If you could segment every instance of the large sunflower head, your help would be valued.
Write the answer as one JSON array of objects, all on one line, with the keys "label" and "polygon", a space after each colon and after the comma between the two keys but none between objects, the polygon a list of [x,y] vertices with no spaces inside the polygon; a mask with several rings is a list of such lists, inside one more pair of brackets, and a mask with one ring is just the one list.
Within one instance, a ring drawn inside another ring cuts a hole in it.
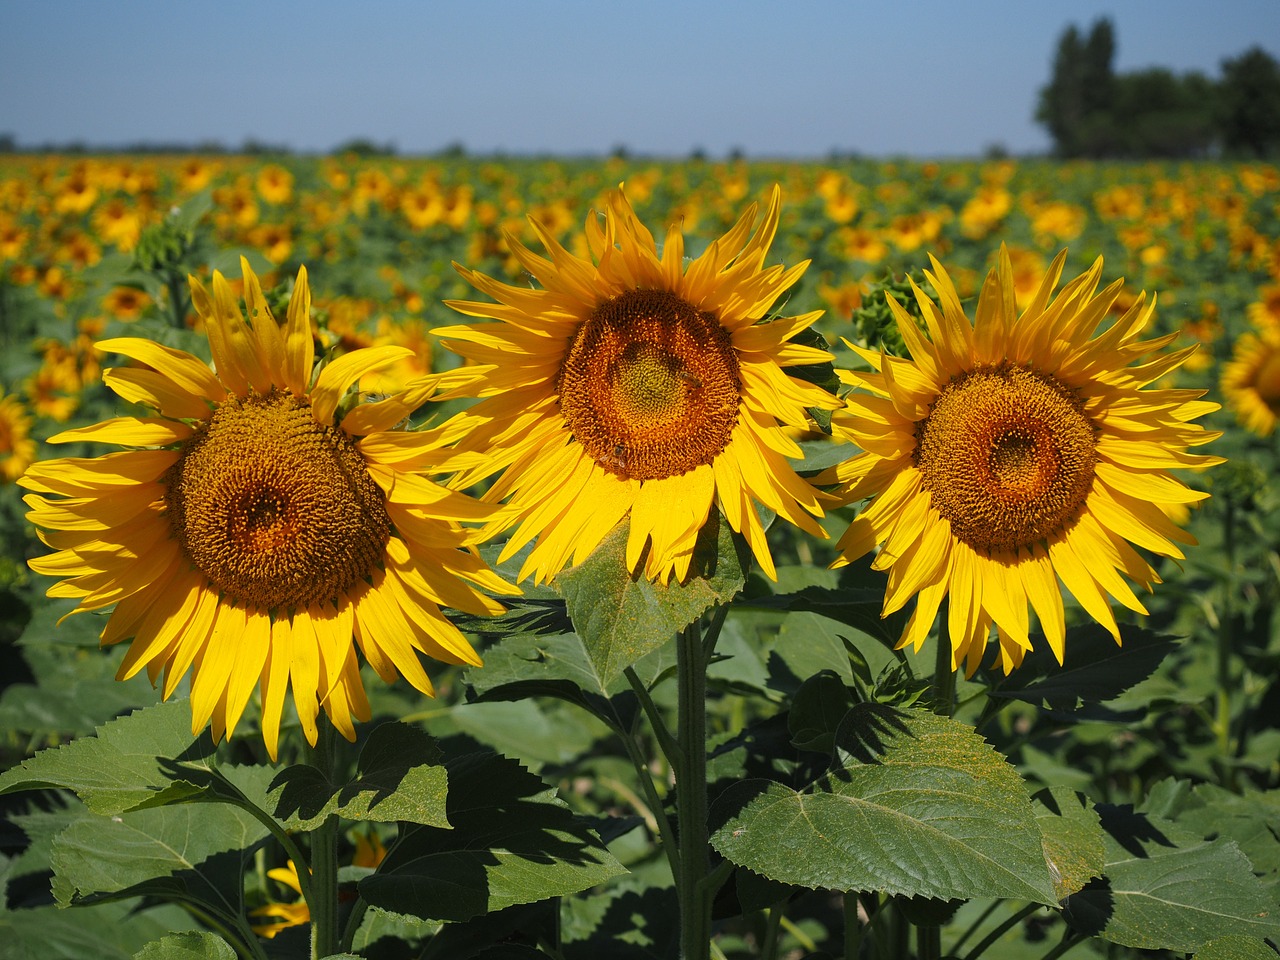
[{"label": "large sunflower head", "polygon": [[75,612],[114,608],[101,632],[104,645],[133,638],[117,674],[122,680],[145,668],[167,698],[190,668],[193,733],[211,723],[215,741],[235,727],[255,686],[261,690],[263,738],[274,759],[285,693],[289,686],[304,733],[314,745],[319,708],[346,737],[354,739],[352,720],[370,716],[355,650],[389,683],[400,674],[425,694],[433,691],[419,654],[454,663],[480,663],[477,656],[440,607],[490,614],[503,609],[481,591],[513,592],[479,560],[460,521],[487,519],[491,509],[414,473],[438,457],[441,435],[391,430],[412,405],[402,397],[352,407],[346,394],[362,375],[403,359],[410,351],[395,346],[356,350],[325,364],[315,376],[307,272],[300,270],[284,324],[273,317],[256,276],[243,260],[246,317],[221,274],[214,272],[212,294],[193,277],[191,294],[208,336],[214,369],[191,354],[134,337],[103,341],[98,349],[132,359],[137,365],[105,370],[103,379],[122,399],[154,409],[156,416],[118,418],[56,435],[50,442],[103,442],[129,448],[93,458],[37,462],[22,479],[31,518],[55,553],[30,561],[35,571],[61,578],[48,595],[78,600]]},{"label": "large sunflower head", "polygon": [[1261,436],[1270,436],[1275,429],[1280,413],[1280,328],[1268,329],[1246,334],[1237,339],[1234,345],[1232,359],[1224,365],[1221,380],[1221,388],[1228,405],[1234,412],[1239,422],[1251,431]]},{"label": "large sunflower head", "polygon": [[490,532],[518,524],[503,553],[504,558],[537,538],[520,574],[542,581],[589,554],[615,524],[630,518],[626,565],[652,579],[686,578],[698,533],[717,503],[732,527],[744,535],[765,572],[775,573],[756,503],[821,537],[819,497],[787,461],[801,452],[783,428],[809,425],[808,408],[834,409],[840,404],[825,390],[788,375],[786,368],[830,360],[826,351],[790,342],[821,315],[766,319],[777,299],[796,282],[807,265],[765,265],[778,222],[781,195],[775,186],[759,223],[754,204],[729,231],[689,261],[680,223],[670,225],[660,246],[636,216],[621,188],[610,195],[606,210],[585,222],[589,259],[570,254],[538,221],[531,222],[548,255],[542,257],[508,236],[511,253],[542,287],[514,286],[459,266],[462,275],[496,302],[451,301],[460,313],[499,321],[441,328],[445,345],[472,362],[440,379],[447,396],[481,398],[442,429],[457,441],[458,487],[500,472],[485,498],[508,501],[508,508]]},{"label": "large sunflower head", "polygon": [[1155,311],[1143,294],[1106,329],[1099,329],[1124,286],[1119,280],[1097,293],[1102,260],[1054,294],[1066,253],[1057,256],[1027,306],[1018,313],[1011,261],[1002,247],[998,267],[986,277],[972,322],[966,316],[951,280],[936,259],[928,276],[938,301],[912,284],[928,330],[925,334],[896,302],[889,301],[910,357],[900,359],[853,346],[874,372],[840,374],[855,389],[833,419],[833,433],[865,451],[818,478],[835,484],[844,504],[872,498],[839,542],[843,564],[880,547],[872,566],[888,572],[885,614],[917,601],[899,644],[920,648],[945,597],[953,664],[976,670],[993,624],[998,634],[1004,670],[1016,667],[1029,647],[1029,605],[1061,663],[1066,633],[1060,580],[1087,612],[1120,640],[1111,600],[1140,613],[1147,613],[1120,573],[1149,589],[1160,578],[1134,546],[1160,556],[1182,558],[1179,545],[1196,542],[1160,509],[1205,498],[1172,476],[1170,469],[1209,466],[1222,460],[1185,452],[1218,436],[1191,421],[1218,406],[1198,400],[1202,391],[1147,388],[1181,364],[1194,349],[1161,352],[1177,335],[1140,340]]}]

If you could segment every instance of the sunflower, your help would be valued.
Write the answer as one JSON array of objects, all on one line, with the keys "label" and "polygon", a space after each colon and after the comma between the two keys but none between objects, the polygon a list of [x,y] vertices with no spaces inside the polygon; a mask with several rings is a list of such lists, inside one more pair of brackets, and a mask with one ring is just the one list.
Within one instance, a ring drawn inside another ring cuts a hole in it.
[{"label": "sunflower", "polygon": [[34,459],[36,451],[35,442],[30,438],[31,418],[16,396],[6,396],[0,393],[0,483],[9,483],[18,479]]},{"label": "sunflower", "polygon": [[210,723],[215,741],[234,730],[255,685],[261,690],[263,738],[274,760],[286,688],[291,687],[299,721],[312,745],[320,706],[347,739],[355,739],[352,717],[368,720],[369,708],[359,674],[356,647],[381,678],[391,683],[399,674],[427,695],[433,690],[418,654],[453,663],[480,664],[477,655],[439,608],[448,606],[482,615],[503,609],[479,590],[515,592],[484,566],[459,520],[487,520],[493,509],[414,474],[437,455],[439,435],[391,430],[413,407],[402,398],[351,407],[343,395],[362,375],[402,359],[409,351],[392,346],[353,351],[325,365],[315,377],[307,273],[300,269],[283,328],[272,317],[258,279],[242,260],[248,323],[221,273],[213,274],[213,293],[191,277],[192,301],[204,322],[216,372],[190,354],[133,337],[103,341],[98,347],[144,365],[106,370],[102,378],[122,399],[155,408],[157,417],[123,417],[58,434],[50,442],[106,442],[134,448],[91,459],[60,459],[35,464],[22,479],[31,518],[55,553],[29,562],[34,571],[63,579],[47,593],[80,601],[73,613],[115,606],[100,635],[104,646],[133,638],[117,674],[124,680],[146,667],[153,685],[162,675],[166,700],[190,667],[193,734]]},{"label": "sunflower", "polygon": [[461,275],[498,303],[451,301],[448,305],[464,314],[502,321],[439,329],[445,346],[472,362],[439,378],[447,396],[482,398],[440,429],[457,442],[458,488],[502,472],[484,497],[508,502],[508,510],[488,531],[520,524],[500,554],[503,560],[537,537],[519,575],[548,581],[570,561],[582,561],[614,526],[629,516],[626,567],[662,582],[686,578],[698,533],[717,502],[731,526],[744,535],[765,572],[776,575],[755,502],[821,537],[819,495],[786,461],[802,453],[779,424],[803,428],[810,422],[805,407],[838,408],[830,392],[788,376],[784,368],[829,360],[827,352],[788,341],[819,318],[820,312],[762,322],[768,310],[808,266],[763,265],[778,224],[780,193],[775,186],[758,230],[754,204],[723,237],[686,265],[680,224],[669,227],[661,253],[620,189],[610,193],[604,217],[588,216],[585,235],[592,259],[580,258],[562,247],[539,220],[529,219],[551,259],[539,256],[508,235],[510,251],[543,288],[512,286],[458,265]]},{"label": "sunflower", "polygon": [[889,572],[883,614],[901,609],[913,595],[917,603],[899,642],[920,649],[946,596],[953,668],[963,661],[969,675],[979,666],[991,626],[996,626],[1004,671],[1015,668],[1030,647],[1028,605],[1034,609],[1054,654],[1061,661],[1066,636],[1060,579],[1088,614],[1121,640],[1109,598],[1139,613],[1147,613],[1119,573],[1148,588],[1160,578],[1133,546],[1161,556],[1182,558],[1179,545],[1196,541],[1168,520],[1160,506],[1197,502],[1208,495],[1190,489],[1167,472],[1173,468],[1211,466],[1222,459],[1185,452],[1218,437],[1190,421],[1218,407],[1198,400],[1201,391],[1143,389],[1180,365],[1196,347],[1161,353],[1177,335],[1138,340],[1155,311],[1142,295],[1104,331],[1097,332],[1124,283],[1119,280],[1096,294],[1102,260],[1053,295],[1066,255],[1058,254],[1021,315],[1015,305],[1015,280],[1008,252],[1002,248],[997,268],[985,278],[972,324],[965,315],[951,280],[936,259],[926,276],[939,297],[938,304],[913,284],[929,335],[925,336],[901,306],[890,300],[910,360],[853,347],[874,372],[841,372],[842,380],[867,392],[851,392],[833,419],[833,434],[865,451],[821,475],[847,504],[874,497],[841,538],[839,566],[880,547],[872,567]]},{"label": "sunflower", "polygon": [[1246,334],[1237,339],[1234,346],[1232,359],[1224,365],[1221,380],[1221,389],[1229,407],[1234,411],[1239,422],[1251,431],[1261,436],[1268,436],[1274,431],[1280,412],[1280,329],[1265,329],[1257,334]]}]

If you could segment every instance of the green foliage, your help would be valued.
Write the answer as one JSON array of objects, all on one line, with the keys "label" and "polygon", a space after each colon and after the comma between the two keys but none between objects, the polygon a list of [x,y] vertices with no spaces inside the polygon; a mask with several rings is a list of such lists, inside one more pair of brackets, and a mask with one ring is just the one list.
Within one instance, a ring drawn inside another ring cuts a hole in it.
[{"label": "green foliage", "polygon": [[1225,60],[1222,64],[1223,77],[1218,93],[1224,147],[1228,152],[1261,158],[1276,155],[1280,150],[1280,65],[1275,58],[1260,47],[1254,46],[1238,57]]},{"label": "green foliage", "polygon": [[667,642],[673,634],[693,622],[715,604],[729,602],[743,586],[750,553],[716,513],[699,534],[689,577],[683,584],[674,580],[665,586],[628,571],[625,561],[628,527],[620,524],[583,563],[564,572],[557,578],[571,619],[602,682],[609,683],[638,660]]},{"label": "green foliage", "polygon": [[1065,916],[1076,930],[1118,944],[1139,948],[1196,951],[1214,938],[1232,935],[1263,938],[1280,936],[1276,905],[1252,872],[1250,863],[1232,840],[1205,841],[1168,820],[1124,807],[1099,806],[1106,850],[1105,875],[1068,900]]},{"label": "green foliage", "polygon": [[1033,808],[1018,776],[970,727],[923,711],[899,711],[866,703],[850,710],[836,735],[838,767],[810,787],[798,792],[780,784],[748,780],[722,794],[716,805],[723,823],[712,837],[713,846],[729,860],[774,880],[801,886],[947,899],[1001,896],[1052,904],[1057,902]]},{"label": "green foliage", "polygon": [[1062,157],[1203,157],[1218,145],[1232,153],[1245,153],[1258,157],[1273,155],[1280,146],[1280,65],[1258,46],[1239,57],[1222,62],[1223,77],[1218,82],[1195,72],[1180,75],[1160,66],[1116,75],[1112,68],[1116,37],[1110,20],[1097,19],[1084,39],[1073,24],[1059,38],[1049,83],[1040,90],[1035,119],[1044,125],[1054,139],[1056,153]]},{"label": "green foliage", "polygon": [[148,944],[134,955],[134,960],[233,960],[235,952],[223,939],[205,931],[190,931],[170,935]]},{"label": "green foliage", "polygon": [[272,781],[269,789],[275,802],[274,813],[290,829],[312,829],[334,814],[353,821],[403,822],[448,828],[445,806],[448,791],[446,769],[440,764],[441,752],[435,741],[419,728],[399,723],[385,723],[373,728],[361,748],[355,777],[345,783],[333,783],[314,765],[300,764],[284,768]]},{"label": "green foliage", "polygon": [[513,906],[575,893],[624,872],[624,868],[538,779],[508,759],[495,755],[470,755],[448,764],[451,802],[447,811],[449,829],[425,826],[407,830],[378,872],[359,883],[360,894],[371,904],[393,912],[433,919],[460,921]]}]

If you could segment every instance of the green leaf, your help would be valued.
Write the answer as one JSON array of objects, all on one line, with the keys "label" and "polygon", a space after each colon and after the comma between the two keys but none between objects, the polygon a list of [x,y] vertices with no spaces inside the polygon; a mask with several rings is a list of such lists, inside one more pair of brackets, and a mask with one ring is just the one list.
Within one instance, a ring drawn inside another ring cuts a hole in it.
[{"label": "green leaf", "polygon": [[667,587],[630,572],[624,561],[629,527],[619,523],[584,562],[561,573],[557,579],[576,633],[581,637],[600,683],[608,685],[629,666],[660,646],[715,605],[729,602],[742,588],[750,561],[746,548],[714,509],[698,537],[687,581],[682,584],[673,580]]},{"label": "green leaf", "polygon": [[7,960],[129,960],[148,943],[191,923],[177,906],[168,905],[144,910],[136,903],[105,903],[68,910],[51,904],[27,909],[0,910],[0,954]]},{"label": "green leaf", "polygon": [[1194,954],[1193,960],[1276,960],[1277,954],[1263,939],[1234,935],[1230,935],[1209,941]]},{"label": "green leaf", "polygon": [[1015,770],[967,725],[923,711],[901,711],[875,704],[861,704],[850,711],[835,740],[844,767],[800,793],[776,782],[748,781],[727,790],[715,803],[715,817],[723,825],[713,834],[712,845],[729,860],[772,879],[805,887],[939,898],[1008,897],[1055,905],[1057,901],[1031,803]]},{"label": "green leaf", "polygon": [[1055,893],[1059,901],[1079,891],[1092,879],[1100,875],[1104,867],[1105,853],[1100,820],[1090,801],[1084,796],[1064,787],[1055,786],[1034,794],[1033,801],[1037,822],[1042,832],[1045,858],[1053,878]]},{"label": "green leaf", "polygon": [[1273,903],[1235,842],[1223,839],[1208,841],[1166,819],[1117,806],[1099,805],[1106,855],[1105,874],[1068,899],[1066,906],[1067,921],[1080,932],[1125,946],[1193,952],[1212,939],[1224,936],[1273,937],[1280,934]]},{"label": "green leaf", "polygon": [[317,768],[307,765],[294,765],[280,772],[270,785],[271,795],[276,798],[275,815],[291,829],[311,829],[334,812],[350,820],[383,822],[404,821],[446,828],[450,825],[445,812],[448,785],[445,767],[440,764],[440,750],[434,739],[418,726],[390,721],[374,728],[366,739],[357,764],[357,777],[343,785],[331,784]]},{"label": "green leaf", "polygon": [[[207,806],[179,805],[125,812],[112,817],[88,816],[74,822],[54,840],[51,861],[55,873],[54,892],[59,904],[76,903],[92,895],[129,896],[139,893],[164,891],[171,900],[177,892],[206,900],[204,885],[217,886],[197,868],[217,854],[235,850],[240,856],[267,835],[266,829],[252,814],[226,804]],[[169,882],[144,886],[150,881],[162,878]]]},{"label": "green leaf", "polygon": [[842,721],[854,703],[848,689],[838,675],[830,671],[822,671],[806,680],[794,696],[788,716],[788,726],[793,744],[797,749],[829,753],[834,749],[836,735]]},{"label": "green leaf", "polygon": [[[465,633],[500,638],[522,636],[552,636],[572,633],[572,624],[568,617],[563,597],[525,597],[504,598],[505,612],[496,616],[484,616],[460,612],[452,613],[450,619]],[[490,558],[486,557],[491,566],[497,566]],[[513,580],[519,567],[511,573]],[[527,592],[535,589],[526,585]]]},{"label": "green leaf", "polygon": [[470,736],[487,747],[535,767],[545,764],[568,765],[589,750],[595,742],[610,737],[611,729],[591,716],[585,717],[558,704],[547,704],[531,698],[516,701],[464,703],[451,708],[439,726],[446,730],[451,724],[454,731]]},{"label": "green leaf", "polygon": [[134,955],[133,960],[235,960],[236,952],[226,941],[212,933],[205,931],[188,931],[169,935],[148,944]]},{"label": "green leaf", "polygon": [[160,801],[166,802],[200,792],[194,785],[184,782],[172,759],[199,761],[211,756],[215,748],[207,731],[197,739],[192,736],[190,707],[184,700],[147,707],[99,727],[95,737],[84,737],[65,745],[43,751],[0,775],[0,794],[40,788],[64,788],[72,791],[96,814],[113,814]]},{"label": "green leaf", "polygon": [[1046,703],[1052,710],[1075,711],[1080,705],[1112,700],[1151,675],[1159,664],[1178,644],[1178,639],[1127,625],[1120,626],[1123,644],[1119,646],[1105,628],[1093,623],[1069,629],[1066,639],[1063,665],[1059,665],[1045,642],[1039,642],[1015,672],[992,685],[991,696],[1020,700],[1035,704]]},{"label": "green leaf", "polygon": [[516,700],[532,696],[549,696],[568,701],[599,715],[610,715],[605,702],[608,695],[630,689],[625,682],[603,683],[580,638],[571,633],[554,636],[513,636],[484,651],[484,668],[468,668],[464,677],[476,701]]},{"label": "green leaf", "polygon": [[21,637],[5,658],[21,659],[29,669],[33,683],[12,682],[0,692],[0,729],[37,735],[37,742],[48,736],[51,742],[92,732],[99,725],[123,713],[159,701],[160,695],[150,684],[144,672],[124,682],[114,679],[119,652],[97,650],[104,618],[95,614],[75,615],[58,626],[56,621],[74,609],[75,601],[52,601],[36,605]]},{"label": "green leaf", "polygon": [[[1185,795],[1175,812],[1166,813],[1182,827],[1193,831],[1207,840],[1221,836],[1235,841],[1265,885],[1274,888],[1280,887],[1280,840],[1276,825],[1280,823],[1280,790],[1236,794],[1211,784],[1198,784]],[[1151,796],[1142,808],[1158,814],[1165,811],[1151,810]]]},{"label": "green leaf", "polygon": [[862,587],[834,587],[810,586],[793,593],[751,598],[747,603],[750,607],[816,614],[845,625],[874,638],[891,648],[895,646],[906,618],[898,614],[885,618],[881,617],[884,596],[883,591]]},{"label": "green leaf", "polygon": [[363,951],[383,938],[403,942],[411,945],[436,933],[441,927],[440,922],[423,920],[417,917],[393,913],[376,907],[371,907],[367,911],[363,920],[353,939],[352,945],[353,949]]},{"label": "green leaf", "polygon": [[513,761],[494,754],[471,754],[449,762],[448,831],[429,825],[405,832],[376,872],[359,883],[360,893],[370,904],[397,913],[435,919],[459,921],[512,906],[579,892],[626,871],[622,866],[547,788],[540,779]]}]

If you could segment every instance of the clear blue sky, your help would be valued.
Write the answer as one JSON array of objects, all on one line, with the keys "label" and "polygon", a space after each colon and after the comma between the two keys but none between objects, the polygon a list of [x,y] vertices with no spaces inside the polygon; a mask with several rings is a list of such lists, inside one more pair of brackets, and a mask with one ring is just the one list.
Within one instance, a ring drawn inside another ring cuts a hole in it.
[{"label": "clear blue sky", "polygon": [[833,149],[874,155],[971,156],[998,142],[1016,153],[1044,151],[1050,140],[1032,118],[1038,89],[1047,81],[1057,37],[1072,22],[1085,31],[1099,16],[1110,16],[1117,32],[1117,71],[1159,66],[1218,75],[1220,62],[1258,44],[1280,60],[1279,0],[1121,0],[1054,3],[1037,0],[965,0],[739,2],[564,0],[333,0],[194,3],[176,0],[0,0],[0,129],[25,145],[78,139],[95,144],[215,140],[236,147],[249,138],[306,151],[324,151],[356,135],[394,144],[403,153],[428,152],[459,142],[472,152],[591,154],[623,145],[638,154],[684,155],[696,147],[716,157],[738,147],[752,157],[824,156]]}]

